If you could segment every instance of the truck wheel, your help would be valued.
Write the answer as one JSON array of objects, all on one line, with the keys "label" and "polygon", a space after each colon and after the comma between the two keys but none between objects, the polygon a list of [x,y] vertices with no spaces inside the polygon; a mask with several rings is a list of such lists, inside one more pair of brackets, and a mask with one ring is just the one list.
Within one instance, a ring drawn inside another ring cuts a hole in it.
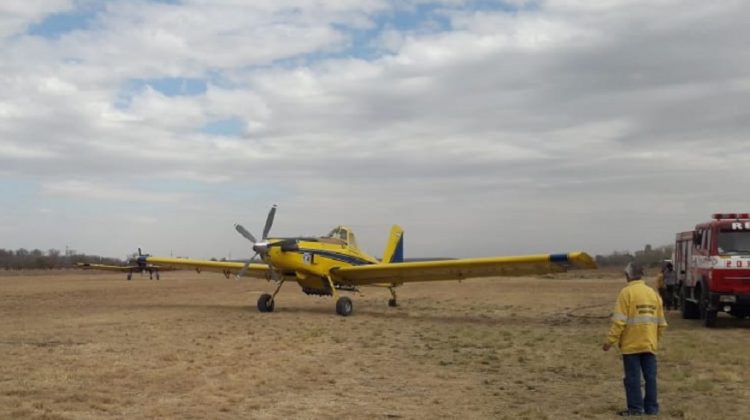
[{"label": "truck wheel", "polygon": [[703,321],[703,325],[710,328],[716,326],[717,312],[715,309],[711,309],[709,300],[708,293],[702,290],[700,301],[700,316]]},{"label": "truck wheel", "polygon": [[683,319],[698,319],[700,315],[698,305],[692,301],[688,301],[686,297],[687,295],[686,287],[680,287],[680,304],[681,314]]}]

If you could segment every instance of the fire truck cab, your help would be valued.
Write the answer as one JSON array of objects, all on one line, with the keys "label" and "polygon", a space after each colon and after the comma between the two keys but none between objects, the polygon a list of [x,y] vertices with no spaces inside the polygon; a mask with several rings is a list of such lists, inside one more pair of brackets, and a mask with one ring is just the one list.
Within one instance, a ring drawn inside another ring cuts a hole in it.
[{"label": "fire truck cab", "polygon": [[713,215],[711,222],[696,225],[695,230],[677,233],[673,259],[679,288],[682,317],[686,319],[702,319],[705,325],[710,327],[715,325],[718,312],[725,312],[738,318],[750,317],[750,213],[721,213]]}]

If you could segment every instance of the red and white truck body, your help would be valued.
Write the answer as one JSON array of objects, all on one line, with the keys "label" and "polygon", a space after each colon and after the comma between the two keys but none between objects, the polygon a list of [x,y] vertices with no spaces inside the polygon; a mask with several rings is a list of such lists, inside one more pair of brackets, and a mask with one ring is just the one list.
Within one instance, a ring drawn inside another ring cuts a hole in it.
[{"label": "red and white truck body", "polygon": [[673,259],[679,287],[682,314],[684,318],[701,318],[707,326],[714,326],[718,312],[725,312],[739,318],[750,316],[750,213],[721,213],[714,215],[711,221],[697,225],[693,231],[677,233]]}]

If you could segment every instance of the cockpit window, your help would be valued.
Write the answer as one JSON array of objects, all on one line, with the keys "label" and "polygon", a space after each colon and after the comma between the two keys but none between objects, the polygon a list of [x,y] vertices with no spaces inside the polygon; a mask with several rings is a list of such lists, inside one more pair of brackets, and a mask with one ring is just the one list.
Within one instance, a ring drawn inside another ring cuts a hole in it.
[{"label": "cockpit window", "polygon": [[341,227],[337,227],[332,230],[327,236],[327,237],[341,240],[345,243],[348,243],[348,231],[345,229]]},{"label": "cockpit window", "polygon": [[338,226],[331,231],[326,237],[340,241],[345,245],[347,245],[351,248],[358,248],[355,238],[354,234],[347,228],[343,226]]}]

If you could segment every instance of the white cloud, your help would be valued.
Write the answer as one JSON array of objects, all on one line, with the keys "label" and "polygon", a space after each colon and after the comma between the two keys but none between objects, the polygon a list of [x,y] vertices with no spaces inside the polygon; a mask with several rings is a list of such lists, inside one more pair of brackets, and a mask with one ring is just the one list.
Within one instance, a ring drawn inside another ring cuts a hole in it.
[{"label": "white cloud", "polygon": [[43,184],[42,189],[42,193],[52,196],[60,196],[70,198],[112,201],[119,201],[165,203],[178,204],[178,202],[186,198],[186,194],[176,193],[167,193],[150,191],[118,186],[106,183],[76,180],[66,180],[64,181],[53,181]]},{"label": "white cloud", "polygon": [[[493,253],[586,248],[598,252],[670,242],[672,231],[688,227],[721,205],[738,206],[735,193],[714,188],[718,180],[749,181],[744,171],[750,61],[743,54],[750,9],[742,2],[549,1],[537,4],[519,3],[519,11],[474,10],[459,1],[440,2],[433,15],[404,29],[387,18],[424,2],[289,2],[187,1],[177,5],[119,1],[107,3],[86,30],[68,32],[53,40],[22,34],[29,24],[73,7],[72,2],[18,3],[13,11],[1,5],[0,56],[0,166],[7,179],[34,179],[43,207],[59,213],[55,200],[66,199],[109,212],[119,205],[132,206],[139,235],[153,235],[157,247],[167,247],[182,223],[201,244],[178,235],[188,254],[207,257],[240,217],[261,220],[272,202],[281,204],[279,228],[290,234],[314,233],[340,222],[369,227],[359,236],[366,248],[378,254],[389,223],[404,223],[416,248],[410,255]],[[133,81],[166,77],[201,79],[207,83],[205,94],[172,97],[149,86],[132,90]],[[238,118],[245,129],[241,136],[213,136],[200,131],[207,123]],[[102,223],[129,223],[113,212]],[[653,206],[660,217],[642,221]],[[448,27],[434,25],[447,18]]]}]

